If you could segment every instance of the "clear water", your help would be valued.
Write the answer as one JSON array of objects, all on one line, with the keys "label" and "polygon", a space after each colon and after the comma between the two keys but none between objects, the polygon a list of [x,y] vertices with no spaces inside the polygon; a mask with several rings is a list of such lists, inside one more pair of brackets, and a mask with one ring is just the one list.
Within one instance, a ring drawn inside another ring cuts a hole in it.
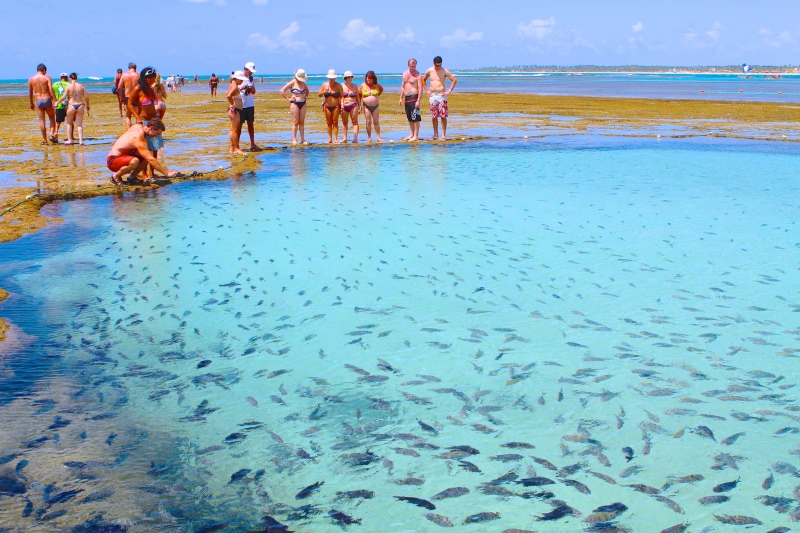
[{"label": "clear water", "polygon": [[[0,452],[0,529],[38,531],[197,531],[220,523],[231,531],[254,531],[264,513],[298,531],[340,531],[328,514],[333,508],[363,521],[347,529],[388,532],[437,531],[431,512],[473,531],[520,529],[546,531],[594,530],[657,531],[687,521],[691,531],[727,527],[714,516],[742,515],[763,521],[765,530],[797,520],[798,404],[799,317],[797,147],[755,142],[584,139],[579,140],[280,152],[267,158],[274,169],[223,182],[177,184],[146,196],[68,202],[51,208],[65,223],[0,247],[0,285],[13,293],[0,310],[21,328],[1,362]],[[512,470],[517,481],[539,475],[555,484],[488,483]],[[462,457],[481,472],[465,470],[449,446],[471,446],[481,453]],[[628,508],[617,516],[592,516],[593,509],[619,501]],[[462,496],[432,501],[433,495],[453,486],[470,490]],[[495,521],[463,525],[468,515],[499,512]],[[337,491],[373,490],[372,499],[345,499]],[[421,497],[437,507],[430,511],[394,497]],[[571,513],[554,521],[536,521],[561,505]],[[295,498],[302,489],[322,480],[326,483],[305,499]],[[764,504],[763,495],[785,498],[778,510]],[[737,488],[717,493],[713,487],[740,478]],[[697,499],[714,495],[730,500],[703,506]],[[528,442],[534,449],[502,447],[509,442]],[[698,474],[703,480],[681,483],[680,477]],[[761,488],[772,471],[773,486]]]}]

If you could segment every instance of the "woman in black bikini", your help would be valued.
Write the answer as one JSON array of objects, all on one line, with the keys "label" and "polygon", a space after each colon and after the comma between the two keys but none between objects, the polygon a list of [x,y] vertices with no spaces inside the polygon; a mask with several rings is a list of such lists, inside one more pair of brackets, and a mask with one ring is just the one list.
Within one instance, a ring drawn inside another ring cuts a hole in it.
[{"label": "woman in black bikini", "polygon": [[348,142],[348,119],[352,120],[353,128],[353,143],[357,143],[359,130],[358,117],[361,111],[361,95],[357,86],[352,83],[353,75],[349,70],[344,73],[344,79],[341,109],[341,116],[344,130],[343,135],[344,143]]},{"label": "woman in black bikini", "polygon": [[[302,69],[295,70],[294,79],[280,89],[280,94],[290,102],[290,109],[292,116],[292,144],[297,145],[297,131],[300,130],[300,144],[308,144],[304,138],[304,123],[307,110],[305,106],[309,91],[306,83],[308,78],[306,72]],[[291,92],[291,96],[287,95],[287,90]]]},{"label": "woman in black bikini", "polygon": [[78,135],[78,144],[84,146],[83,135],[83,121],[84,113],[89,111],[89,98],[84,86],[77,81],[78,77],[76,73],[72,73],[68,76],[71,82],[60,99],[56,102],[56,106],[60,104],[63,100],[68,99],[67,114],[66,118],[67,124],[67,140],[64,145],[69,146],[74,144],[74,126],[77,125]]},{"label": "woman in black bikini", "polygon": [[219,78],[215,75],[217,74],[212,73],[208,83],[211,93],[212,98],[216,96],[218,84],[219,84]]},{"label": "woman in black bikini", "polygon": [[364,109],[366,125],[366,132],[370,143],[372,140],[371,126],[374,126],[376,134],[377,142],[382,142],[380,135],[379,112],[379,96],[383,93],[383,89],[382,85],[378,83],[377,77],[374,71],[368,71],[365,77],[365,82],[358,88],[361,95]]},{"label": "woman in black bikini", "polygon": [[325,98],[323,108],[327,123],[327,129],[329,137],[328,143],[339,144],[338,125],[343,88],[336,80],[337,75],[332,68],[327,74],[328,82],[324,83],[320,89],[318,96]]}]

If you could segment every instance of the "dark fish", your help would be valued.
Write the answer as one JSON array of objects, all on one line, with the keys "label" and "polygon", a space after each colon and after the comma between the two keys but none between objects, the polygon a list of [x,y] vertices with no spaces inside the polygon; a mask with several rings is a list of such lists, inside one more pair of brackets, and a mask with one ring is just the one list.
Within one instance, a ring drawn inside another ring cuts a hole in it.
[{"label": "dark fish", "polygon": [[503,447],[514,449],[534,449],[535,447],[534,445],[524,442],[509,442],[499,445]]},{"label": "dark fish", "polygon": [[231,475],[230,481],[228,483],[229,485],[237,482],[241,480],[247,476],[251,471],[250,469],[242,469],[238,471]]},{"label": "dark fish", "polygon": [[688,529],[689,525],[688,523],[680,523],[682,524],[677,524],[664,529],[659,533],[684,533]]},{"label": "dark fish", "polygon": [[431,497],[431,500],[443,500],[443,499],[459,497],[469,493],[469,489],[465,487],[453,487],[444,490]]},{"label": "dark fish", "polygon": [[224,529],[228,526],[228,523],[213,523],[215,524],[208,525],[194,531],[194,533],[210,533]]},{"label": "dark fish", "polygon": [[465,518],[463,522],[465,525],[468,524],[480,523],[500,519],[501,517],[500,513],[496,512],[482,512],[475,514],[471,515]]},{"label": "dark fish", "polygon": [[732,435],[721,440],[720,442],[722,445],[729,446],[736,442],[736,440],[740,437],[745,435],[745,433],[744,432],[740,432]]},{"label": "dark fish", "polygon": [[662,491],[656,488],[642,484],[631,484],[624,486],[630,487],[639,492],[646,494],[653,495],[658,494]]},{"label": "dark fish", "polygon": [[428,520],[440,526],[445,527],[454,527],[454,525],[449,518],[445,516],[432,513],[427,513],[425,516]]},{"label": "dark fish", "polygon": [[708,438],[716,442],[714,435],[711,429],[706,426],[701,425],[696,427],[693,431],[697,434],[705,438]]},{"label": "dark fish", "polygon": [[524,458],[521,454],[501,454],[499,455],[491,456],[489,459],[503,462],[518,461]]},{"label": "dark fish", "polygon": [[347,491],[342,492],[337,490],[335,500],[368,499],[372,499],[375,493],[370,490],[361,489],[359,490]]},{"label": "dark fish", "polygon": [[212,364],[212,361],[207,359],[201,361],[197,364],[196,368],[201,369],[199,368],[204,368]]},{"label": "dark fish", "polygon": [[729,500],[730,498],[729,496],[721,495],[712,495],[714,496],[709,496],[698,498],[698,502],[704,505],[723,503]]},{"label": "dark fish", "polygon": [[438,435],[438,431],[432,426],[418,419],[417,421],[423,431],[425,431],[434,435]]},{"label": "dark fish", "polygon": [[561,482],[573,488],[584,494],[591,494],[591,491],[588,486],[582,483],[575,480],[567,479]]},{"label": "dark fish", "polygon": [[712,490],[717,493],[727,492],[732,490],[737,487],[740,478],[737,478],[737,480],[722,483],[714,487]]},{"label": "dark fish", "polygon": [[459,466],[470,472],[481,473],[481,470],[474,464],[468,461],[459,460]]},{"label": "dark fish", "polygon": [[57,494],[51,498],[48,498],[47,501],[48,506],[68,501],[73,498],[79,493],[84,492],[83,489],[76,489],[74,490],[64,491]]},{"label": "dark fish", "polygon": [[622,449],[625,458],[629,463],[634,457],[634,452],[632,448],[627,446],[623,448]]},{"label": "dark fish", "polygon": [[319,489],[326,482],[322,481],[321,482],[317,482],[303,489],[296,494],[295,498],[298,500],[306,498]]},{"label": "dark fish", "polygon": [[432,503],[426,500],[419,498],[413,497],[399,496],[395,496],[396,500],[405,501],[412,504],[430,510],[435,510],[436,506]]},{"label": "dark fish", "polygon": [[362,519],[357,519],[347,515],[340,511],[336,510],[332,510],[327,513],[332,519],[340,525],[360,524]]},{"label": "dark fish", "polygon": [[534,456],[531,456],[534,460],[537,463],[552,471],[558,471],[557,467],[547,460],[542,458],[538,458]]},{"label": "dark fish", "polygon": [[755,518],[747,516],[741,515],[714,515],[715,519],[722,523],[726,524],[739,525],[762,525],[761,521]]},{"label": "dark fish", "polygon": [[9,477],[0,476],[0,494],[10,495],[19,494],[23,494],[27,492],[27,488],[25,484],[13,478]]},{"label": "dark fish", "polygon": [[567,505],[559,505],[550,511],[537,518],[537,521],[555,521],[567,516],[574,516],[575,510]]},{"label": "dark fish", "polygon": [[224,440],[225,443],[230,444],[237,443],[243,441],[247,436],[242,433],[236,432],[227,436]]},{"label": "dark fish", "polygon": [[534,477],[526,478],[516,481],[517,484],[521,484],[526,487],[535,486],[541,486],[555,484],[555,481],[545,477],[538,477]]}]

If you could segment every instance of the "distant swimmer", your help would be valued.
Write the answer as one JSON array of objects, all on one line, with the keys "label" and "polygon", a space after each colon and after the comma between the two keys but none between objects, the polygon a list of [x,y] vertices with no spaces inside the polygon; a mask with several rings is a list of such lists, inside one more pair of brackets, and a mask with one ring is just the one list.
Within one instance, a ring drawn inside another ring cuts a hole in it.
[{"label": "distant swimmer", "polygon": [[343,128],[343,139],[346,144],[348,141],[348,122],[352,120],[353,128],[353,143],[357,143],[359,130],[358,117],[362,109],[361,102],[361,94],[357,86],[352,83],[354,77],[351,71],[346,71],[343,76],[344,80],[340,116],[342,120]]},{"label": "distant swimmer", "polygon": [[123,70],[118,68],[114,80],[114,86],[111,91],[117,96],[119,109],[120,117],[123,117],[123,96],[119,89],[119,83],[121,78],[123,74]]},{"label": "distant swimmer", "polygon": [[41,62],[37,67],[37,73],[28,80],[30,109],[36,111],[39,121],[40,130],[43,140],[41,145],[49,145],[48,140],[45,119],[45,115],[50,118],[51,131],[55,131],[55,116],[53,107],[53,103],[56,99],[52,87],[53,83],[51,78],[46,73],[48,68]]},{"label": "distant swimmer", "polygon": [[125,119],[125,124],[128,129],[132,123],[131,118],[134,114],[131,110],[131,106],[128,106],[129,96],[133,90],[134,86],[138,83],[139,75],[137,72],[137,66],[135,62],[130,62],[128,66],[128,71],[120,77],[118,84],[118,92],[121,93],[123,104],[126,108]]},{"label": "distant swimmer", "polygon": [[170,172],[165,166],[161,165],[148,148],[147,139],[161,136],[166,128],[160,120],[156,119],[150,121],[148,125],[135,124],[124,133],[116,140],[107,157],[107,167],[114,173],[111,178],[112,183],[119,185],[123,184],[122,178],[129,173],[128,184],[137,184],[137,175],[150,165],[156,170],[168,177],[174,177],[178,175],[177,171]]},{"label": "distant swimmer", "polygon": [[380,136],[379,107],[379,98],[384,90],[377,77],[374,71],[371,70],[366,73],[364,83],[362,83],[359,89],[361,93],[366,125],[366,132],[369,142],[372,142],[372,130],[374,127],[377,142],[383,142]]},{"label": "distant swimmer", "polygon": [[[441,66],[443,61],[440,56],[436,56],[433,61],[434,66],[428,69],[423,78],[423,83],[425,87],[429,98],[430,110],[434,132],[431,140],[446,140],[447,119],[449,115],[448,102],[447,96],[455,89],[458,80],[446,69]],[[439,138],[438,127],[438,120],[442,119],[442,134]],[[450,89],[446,89],[445,85],[448,78],[451,82]],[[429,78],[430,80],[430,89],[427,91],[427,84]]]},{"label": "distant swimmer", "polygon": [[328,135],[328,143],[339,144],[338,125],[338,121],[341,103],[342,86],[336,81],[337,75],[334,69],[330,69],[326,77],[329,80],[323,84],[319,91],[318,96],[324,98],[323,105],[323,109],[326,119]]},{"label": "distant swimmer", "polygon": [[422,75],[417,69],[417,60],[413,58],[408,60],[408,70],[404,72],[402,78],[399,105],[404,106],[410,130],[410,135],[402,139],[410,142],[419,141],[419,130],[421,122],[420,103],[423,90]]},{"label": "distant swimmer", "polygon": [[241,92],[239,88],[243,82],[247,79],[242,71],[235,71],[231,77],[231,84],[226,94],[229,104],[227,114],[231,121],[230,142],[230,153],[235,153],[239,154],[244,153],[239,146],[241,126],[242,100]]},{"label": "distant swimmer", "polygon": [[[294,79],[289,82],[280,89],[280,93],[284,98],[290,102],[290,111],[292,115],[292,145],[298,144],[297,135],[299,130],[301,144],[308,144],[304,138],[304,125],[307,109],[306,105],[309,94],[309,90],[307,84],[308,77],[304,69],[297,69],[294,74]],[[291,92],[291,96],[287,95],[287,91]]]},{"label": "distant swimmer", "polygon": [[67,100],[67,141],[63,144],[68,145],[74,144],[74,129],[77,124],[78,138],[78,144],[83,146],[83,121],[84,115],[89,113],[90,109],[89,97],[84,85],[78,82],[78,75],[74,72],[69,75],[70,84],[57,103],[60,104]]},{"label": "distant swimmer", "polygon": [[218,86],[220,81],[216,74],[212,73],[211,77],[209,78],[208,85],[209,86],[212,98],[216,96]]},{"label": "distant swimmer", "polygon": [[62,102],[55,106],[55,125],[51,132],[50,141],[56,145],[58,142],[58,137],[61,123],[65,123],[67,111],[67,103],[61,99],[69,85],[68,76],[66,73],[62,73],[59,81],[55,82],[52,87],[57,101]]}]

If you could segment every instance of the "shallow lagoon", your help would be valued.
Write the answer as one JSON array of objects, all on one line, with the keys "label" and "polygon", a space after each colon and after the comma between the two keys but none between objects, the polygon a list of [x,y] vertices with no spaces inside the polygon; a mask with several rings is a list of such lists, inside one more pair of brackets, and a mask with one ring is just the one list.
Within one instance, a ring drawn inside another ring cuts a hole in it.
[{"label": "shallow lagoon", "polygon": [[[39,531],[124,527],[132,531],[193,531],[222,522],[232,531],[255,531],[264,512],[297,531],[339,531],[328,513],[332,508],[361,519],[363,531],[436,531],[430,512],[471,530],[580,531],[600,518],[632,531],[651,531],[689,521],[692,531],[724,526],[713,516],[740,515],[756,518],[769,528],[787,524],[797,511],[798,419],[798,324],[797,148],[786,144],[719,141],[581,139],[432,146],[288,151],[268,156],[271,169],[226,182],[177,184],[144,196],[69,202],[52,207],[67,222],[0,248],[0,285],[14,294],[1,310],[24,331],[21,348],[3,358],[1,473],[8,495],[1,497],[0,528]],[[617,516],[588,518],[594,509],[619,501],[628,508]],[[499,520],[462,526],[468,515],[499,512]],[[470,490],[457,498],[431,499],[452,486]],[[420,497],[436,505],[432,511],[395,498]],[[336,492],[373,490],[373,499],[348,498]],[[295,494],[320,480],[326,483],[302,500]],[[555,483],[525,487],[519,480],[543,477]],[[698,498],[728,495],[728,501],[702,506]],[[725,493],[712,488],[741,477],[739,485]],[[558,521],[535,520],[561,508]],[[762,495],[787,499],[767,506]],[[698,474],[704,479],[684,483],[678,478]],[[536,448],[502,446],[521,441]],[[761,488],[772,471],[772,488]]]}]

